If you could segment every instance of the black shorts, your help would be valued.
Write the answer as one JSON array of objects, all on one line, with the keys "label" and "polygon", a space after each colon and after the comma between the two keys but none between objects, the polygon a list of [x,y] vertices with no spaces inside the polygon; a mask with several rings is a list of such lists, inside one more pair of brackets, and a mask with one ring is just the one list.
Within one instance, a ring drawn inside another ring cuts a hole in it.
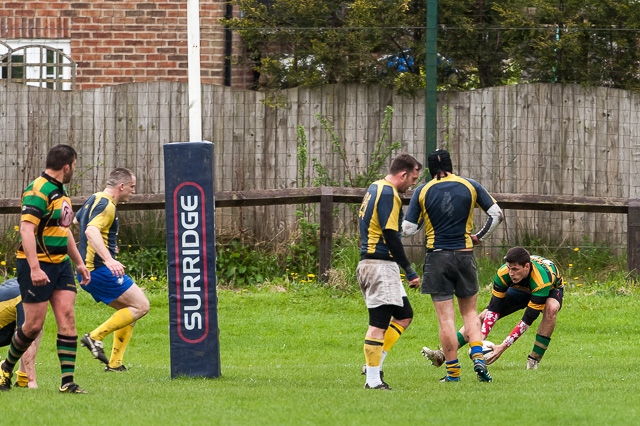
[{"label": "black shorts", "polygon": [[375,308],[369,308],[369,325],[375,327],[383,329],[387,329],[392,318],[400,320],[411,318],[413,318],[413,310],[407,297],[406,296],[402,298],[403,306],[391,305],[382,305]]},{"label": "black shorts", "polygon": [[[513,313],[526,308],[531,298],[531,294],[524,291],[508,287],[506,295],[501,304],[501,312],[497,312],[501,318],[509,315]],[[549,294],[549,299],[554,299],[558,301],[561,309],[562,305],[564,288],[562,287],[558,289],[552,289]]]},{"label": "black shorts", "polygon": [[473,251],[434,251],[426,253],[423,271],[423,279],[421,289],[421,294],[430,294],[434,301],[452,300],[454,293],[457,298],[466,298],[471,297],[478,293],[479,285],[478,286],[477,265]]},{"label": "black shorts", "polygon": [[54,290],[65,290],[77,292],[75,277],[73,271],[70,260],[57,264],[40,262],[40,267],[48,276],[49,282],[43,286],[34,286],[31,279],[31,270],[26,259],[16,259],[17,278],[20,285],[20,289],[23,303],[34,303],[45,302],[49,300]]}]

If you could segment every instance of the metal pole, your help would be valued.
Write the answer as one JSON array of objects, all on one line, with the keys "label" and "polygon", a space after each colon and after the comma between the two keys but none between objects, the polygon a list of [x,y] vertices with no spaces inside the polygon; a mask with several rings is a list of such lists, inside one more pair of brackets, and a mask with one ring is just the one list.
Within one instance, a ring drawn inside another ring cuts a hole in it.
[{"label": "metal pole", "polygon": [[437,11],[438,5],[437,0],[426,0],[426,64],[425,113],[425,166],[427,162],[428,153],[437,148]]},{"label": "metal pole", "polygon": [[189,142],[202,141],[202,112],[201,91],[200,68],[200,34],[199,11],[199,0],[187,0],[188,59],[188,75],[189,97]]}]

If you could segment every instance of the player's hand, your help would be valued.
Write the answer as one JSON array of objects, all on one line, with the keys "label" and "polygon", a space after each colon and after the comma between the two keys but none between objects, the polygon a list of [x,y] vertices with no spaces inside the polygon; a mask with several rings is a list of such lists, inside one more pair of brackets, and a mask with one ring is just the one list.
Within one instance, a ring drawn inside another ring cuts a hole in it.
[{"label": "player's hand", "polygon": [[420,279],[421,278],[417,277],[416,278],[410,281],[409,282],[409,287],[414,289],[418,289],[420,286]]},{"label": "player's hand", "polygon": [[32,282],[34,286],[42,286],[46,285],[49,281],[47,274],[40,268],[39,267],[37,268],[31,269],[31,274],[30,274]]},{"label": "player's hand", "polygon": [[477,245],[479,245],[481,242],[476,235],[471,235],[470,237],[472,241],[474,246]]},{"label": "player's hand", "polygon": [[118,277],[118,278],[123,276],[125,268],[123,264],[122,264],[118,261],[114,259],[110,259],[105,262],[105,264],[110,271],[111,271],[114,276]]},{"label": "player's hand", "polygon": [[490,353],[485,355],[485,361],[487,365],[490,365],[494,363],[504,352],[507,348],[506,342],[501,344],[492,346],[488,344],[487,346],[489,347],[493,347],[493,351]]},{"label": "player's hand", "polygon": [[85,286],[91,281],[91,276],[89,271],[85,265],[81,265],[76,267],[77,271],[81,276],[82,280],[79,284]]}]

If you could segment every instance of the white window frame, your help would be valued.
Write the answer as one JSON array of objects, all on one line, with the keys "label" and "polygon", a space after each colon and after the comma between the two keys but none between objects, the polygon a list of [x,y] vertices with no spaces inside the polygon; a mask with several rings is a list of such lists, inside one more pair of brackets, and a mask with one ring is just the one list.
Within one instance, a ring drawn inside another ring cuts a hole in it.
[{"label": "white window frame", "polygon": [[[24,74],[20,82],[32,86],[47,88],[66,91],[73,90],[75,85],[75,74],[76,64],[71,58],[71,47],[69,39],[5,39],[0,42],[0,58],[4,59],[9,52],[14,56],[23,56],[24,62]],[[53,53],[53,61],[49,62],[47,55]]]}]

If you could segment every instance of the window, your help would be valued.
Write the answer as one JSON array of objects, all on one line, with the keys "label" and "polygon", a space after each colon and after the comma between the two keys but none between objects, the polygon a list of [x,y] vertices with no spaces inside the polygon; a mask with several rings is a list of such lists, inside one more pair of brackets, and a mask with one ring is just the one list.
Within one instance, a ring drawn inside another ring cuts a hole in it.
[{"label": "window", "polygon": [[0,78],[23,84],[57,90],[73,90],[75,86],[76,63],[70,58],[70,42],[63,40],[6,40],[0,42],[0,61],[1,73]]}]

